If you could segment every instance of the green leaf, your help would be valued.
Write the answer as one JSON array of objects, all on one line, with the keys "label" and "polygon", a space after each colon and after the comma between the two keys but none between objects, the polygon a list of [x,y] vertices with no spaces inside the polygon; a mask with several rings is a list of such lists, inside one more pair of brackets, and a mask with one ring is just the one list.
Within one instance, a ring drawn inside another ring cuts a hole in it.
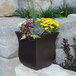
[{"label": "green leaf", "polygon": [[32,39],[39,38],[41,37],[38,35],[37,35],[34,34],[30,36],[34,38]]},{"label": "green leaf", "polygon": [[25,36],[24,34],[20,40],[22,40],[26,38],[26,34]]}]

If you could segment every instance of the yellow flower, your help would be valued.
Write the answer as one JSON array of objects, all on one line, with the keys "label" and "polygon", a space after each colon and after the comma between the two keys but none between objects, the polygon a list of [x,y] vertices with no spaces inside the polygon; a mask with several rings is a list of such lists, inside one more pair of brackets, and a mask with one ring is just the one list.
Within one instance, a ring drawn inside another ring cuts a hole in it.
[{"label": "yellow flower", "polygon": [[47,23],[47,21],[43,21],[43,23]]},{"label": "yellow flower", "polygon": [[37,19],[35,22],[41,21],[41,19]]},{"label": "yellow flower", "polygon": [[60,23],[56,21],[55,23],[59,24]]},{"label": "yellow flower", "polygon": [[55,28],[53,27],[55,26],[50,26],[51,29]]},{"label": "yellow flower", "polygon": [[58,27],[59,27],[59,22],[55,22],[55,26]]},{"label": "yellow flower", "polygon": [[31,17],[32,17],[32,14],[28,15]]},{"label": "yellow flower", "polygon": [[48,26],[48,24],[44,24],[43,26]]},{"label": "yellow flower", "polygon": [[45,30],[48,30],[50,28],[46,27]]},{"label": "yellow flower", "polygon": [[[52,32],[50,30],[55,28],[56,25],[56,28],[59,27],[59,22],[57,22],[50,18],[39,18],[41,19],[37,19],[36,22],[39,21],[41,22],[40,25],[43,26],[43,30],[47,30],[47,32]],[[52,26],[53,25],[55,26]]]},{"label": "yellow flower", "polygon": [[44,23],[40,23],[40,25],[46,25]]},{"label": "yellow flower", "polygon": [[59,27],[59,22],[54,22],[53,24],[57,27]]},{"label": "yellow flower", "polygon": [[50,30],[47,32],[52,32]]},{"label": "yellow flower", "polygon": [[55,24],[56,27],[59,27],[59,24]]},{"label": "yellow flower", "polygon": [[59,12],[62,13],[64,13],[64,11]]},{"label": "yellow flower", "polygon": [[50,21],[48,24],[52,25],[54,22],[55,21]]},{"label": "yellow flower", "polygon": [[41,19],[38,19],[38,21],[41,21]]},{"label": "yellow flower", "polygon": [[36,19],[35,24],[37,21]]},{"label": "yellow flower", "polygon": [[42,19],[46,19],[42,17],[41,19],[44,20]]}]

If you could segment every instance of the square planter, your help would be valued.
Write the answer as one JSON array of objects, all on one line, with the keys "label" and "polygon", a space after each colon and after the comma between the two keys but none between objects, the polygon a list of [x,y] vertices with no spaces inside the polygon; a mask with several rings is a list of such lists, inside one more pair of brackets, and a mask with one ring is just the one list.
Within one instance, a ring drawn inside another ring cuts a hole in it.
[{"label": "square planter", "polygon": [[27,66],[33,69],[37,70],[48,66],[52,64],[50,63],[53,63],[55,61],[56,51],[55,53],[56,48],[55,44],[56,38],[59,33],[57,32],[52,34],[44,35],[46,36],[41,36],[41,38],[38,38],[32,41],[28,40],[29,39],[21,40],[20,41],[21,35],[21,33],[20,32],[16,32],[19,42],[19,58],[21,62],[22,63],[26,66]]}]

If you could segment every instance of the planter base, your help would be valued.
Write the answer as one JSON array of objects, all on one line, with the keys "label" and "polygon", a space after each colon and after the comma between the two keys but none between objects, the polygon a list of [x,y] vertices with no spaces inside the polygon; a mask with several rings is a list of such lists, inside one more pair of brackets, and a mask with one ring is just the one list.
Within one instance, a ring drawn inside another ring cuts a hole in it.
[{"label": "planter base", "polygon": [[[20,61],[23,65],[33,69],[37,70],[48,67],[49,66],[52,64],[56,63],[56,61],[55,60],[51,61],[48,62],[40,66],[31,64],[29,62],[29,64],[24,62],[20,60]],[[46,66],[46,64],[47,64],[47,65]]]}]

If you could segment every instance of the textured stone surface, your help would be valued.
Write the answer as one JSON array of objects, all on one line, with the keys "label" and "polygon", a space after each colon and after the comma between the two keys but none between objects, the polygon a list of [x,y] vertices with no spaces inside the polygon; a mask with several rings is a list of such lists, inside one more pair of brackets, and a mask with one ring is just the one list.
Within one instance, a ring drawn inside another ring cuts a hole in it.
[{"label": "textured stone surface", "polygon": [[[23,7],[27,7],[27,5],[26,0],[0,0],[0,16],[12,16],[16,9],[19,8]],[[63,0],[34,0],[36,10],[37,8],[38,10],[41,6],[43,10],[44,8],[46,10],[49,6],[53,7],[57,7],[63,5]],[[76,8],[76,0],[65,0],[66,4],[70,5],[71,6],[75,6]],[[50,1],[51,1],[51,2],[50,3]]]},{"label": "textured stone surface", "polygon": [[70,17],[75,18],[76,18],[76,14],[72,14],[68,15],[68,18],[72,18]]},{"label": "textured stone surface", "polygon": [[59,21],[60,26],[60,30],[59,39],[57,44],[57,48],[60,48],[62,43],[63,38],[64,38],[68,39],[69,44],[73,44],[73,37],[75,37],[76,35],[76,15],[74,14],[69,15],[67,18],[62,18],[56,19],[54,20]]},{"label": "textured stone surface", "polygon": [[[34,0],[35,7],[37,10],[41,8],[45,10],[50,6],[50,0]],[[27,4],[26,0],[19,0],[18,4],[20,9],[21,8],[23,8],[21,7],[27,8]]]},{"label": "textured stone surface", "polygon": [[66,55],[64,51],[62,50],[64,49],[56,49],[56,63],[58,64],[65,63],[63,62],[67,59],[66,58],[65,59]]},{"label": "textured stone surface", "polygon": [[49,8],[47,7],[49,7],[51,3],[50,4],[50,0],[35,0],[35,5],[37,9],[41,8],[45,10]]},{"label": "textured stone surface", "polygon": [[19,8],[23,8],[24,7],[25,8],[26,7],[25,2],[26,4],[26,0],[18,0],[18,4]]},{"label": "textured stone surface", "polygon": [[[53,7],[57,7],[63,5],[63,0],[34,0],[35,6],[36,9],[40,9],[40,7],[45,10],[50,6]],[[27,6],[26,0],[19,0],[18,2],[19,8],[24,7],[26,8]]]},{"label": "textured stone surface", "polygon": [[0,0],[0,16],[12,16],[15,11],[18,7],[18,0]]},{"label": "textured stone surface", "polygon": [[[61,64],[65,62],[66,59],[67,61],[66,55],[63,49],[59,48],[60,49],[56,49],[56,62],[57,64]],[[74,58],[75,54],[74,50],[70,47],[70,53]]]},{"label": "textured stone surface", "polygon": [[76,76],[76,72],[71,71],[67,70],[64,69],[59,66],[60,65],[53,64],[50,66],[46,68],[36,71],[32,69],[26,67],[21,64],[19,66],[15,68],[16,76]]},{"label": "textured stone surface", "polygon": [[76,7],[76,0],[64,0],[67,2],[65,3],[71,6]]},{"label": "textured stone surface", "polygon": [[23,21],[23,19],[16,17],[11,17],[13,18],[9,17],[2,17],[4,18],[0,18],[0,56],[2,57],[11,58],[9,57],[14,57],[18,55],[18,40],[16,35],[15,32],[16,31],[19,29],[18,23]]},{"label": "textured stone surface", "polygon": [[[47,9],[49,6],[53,7],[57,7],[63,5],[63,0],[34,0],[35,6],[38,10],[40,7],[40,5],[43,9]],[[76,7],[76,0],[65,0],[66,4],[72,6],[72,7]],[[19,8],[24,7],[28,6],[27,5],[26,0],[19,0],[18,3],[19,4]]]},{"label": "textured stone surface", "polygon": [[0,76],[15,76],[15,67],[19,65],[20,63],[18,58],[9,59],[1,58],[0,56]]},{"label": "textured stone surface", "polygon": [[52,5],[50,6],[54,7],[57,7],[63,5],[63,0],[50,0],[52,1]]}]

